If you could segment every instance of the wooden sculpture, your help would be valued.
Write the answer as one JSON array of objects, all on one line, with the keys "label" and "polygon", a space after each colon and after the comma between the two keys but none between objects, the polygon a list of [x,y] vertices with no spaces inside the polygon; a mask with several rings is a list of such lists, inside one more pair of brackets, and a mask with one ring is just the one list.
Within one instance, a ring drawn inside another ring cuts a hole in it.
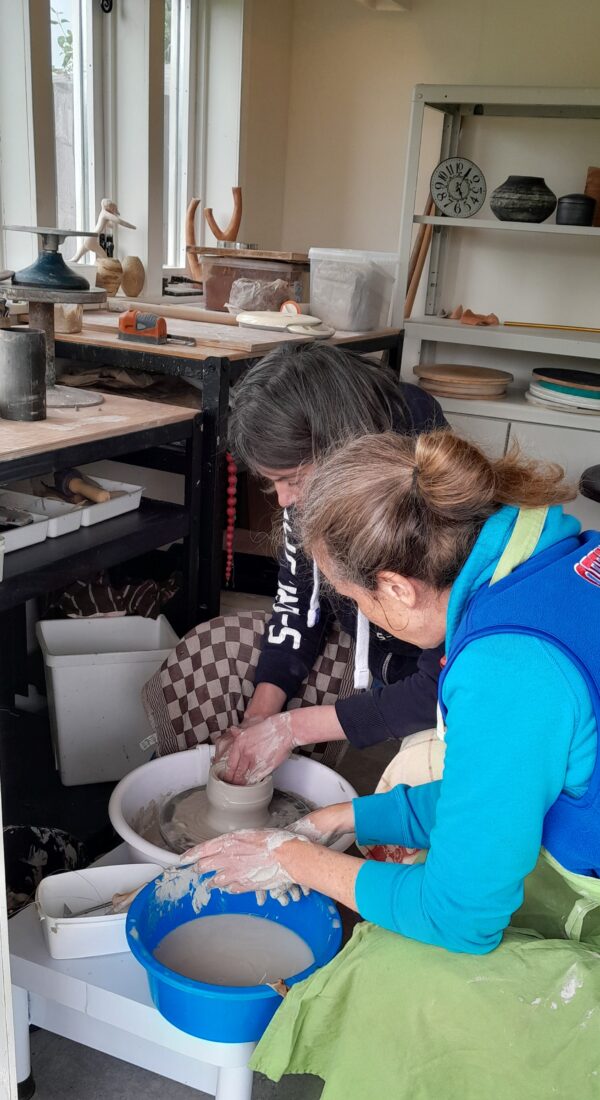
[{"label": "wooden sculpture", "polygon": [[214,219],[212,208],[205,208],[204,213],[205,219],[210,230],[218,241],[231,242],[236,241],[240,226],[242,214],[242,191],[240,187],[232,187],[233,201],[234,206],[232,215],[226,229],[222,230]]}]

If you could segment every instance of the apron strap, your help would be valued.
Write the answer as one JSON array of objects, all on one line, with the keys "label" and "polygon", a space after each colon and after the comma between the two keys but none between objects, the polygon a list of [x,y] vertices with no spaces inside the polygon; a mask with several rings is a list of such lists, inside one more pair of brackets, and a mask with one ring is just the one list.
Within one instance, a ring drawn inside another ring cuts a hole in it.
[{"label": "apron strap", "polygon": [[600,899],[589,897],[586,898],[582,897],[576,901],[565,923],[565,932],[568,938],[574,940],[579,941],[581,937],[584,919],[591,912],[600,909]]},{"label": "apron strap", "polygon": [[498,562],[490,582],[490,586],[507,577],[515,568],[529,559],[534,552],[541,536],[549,509],[545,507],[519,509],[513,532]]}]

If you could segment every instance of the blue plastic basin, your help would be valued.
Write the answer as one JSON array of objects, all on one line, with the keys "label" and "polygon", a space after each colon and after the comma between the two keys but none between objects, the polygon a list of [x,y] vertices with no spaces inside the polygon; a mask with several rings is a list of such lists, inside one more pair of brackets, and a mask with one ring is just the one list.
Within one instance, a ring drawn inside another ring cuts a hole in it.
[{"label": "blue plastic basin", "polygon": [[281,996],[267,985],[239,987],[218,986],[189,979],[165,967],[155,959],[153,952],[164,937],[176,927],[191,920],[225,913],[251,915],[282,924],[302,937],[311,948],[316,962],[297,975],[285,976],[286,984],[291,985],[306,978],[317,969],[330,961],[341,948],[342,932],[339,912],[330,899],[316,892],[284,906],[269,897],[261,907],[254,893],[232,895],[213,888],[206,905],[197,913],[193,910],[191,890],[178,900],[165,902],[155,897],[160,878],[146,886],[134,900],[128,912],[126,930],[128,943],[133,954],[146,970],[152,999],[158,1010],[168,1021],[188,1034],[207,1040],[236,1043],[258,1041],[281,1002]]}]

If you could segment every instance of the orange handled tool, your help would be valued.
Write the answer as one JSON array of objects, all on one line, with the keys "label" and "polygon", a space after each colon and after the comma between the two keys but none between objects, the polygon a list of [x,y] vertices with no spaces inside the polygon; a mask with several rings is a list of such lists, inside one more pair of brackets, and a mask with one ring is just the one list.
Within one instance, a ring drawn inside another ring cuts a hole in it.
[{"label": "orange handled tool", "polygon": [[135,309],[130,309],[119,315],[118,326],[118,338],[124,340],[157,344],[172,343],[195,347],[196,343],[194,338],[170,336],[167,331],[167,324],[165,318],[155,314],[143,312]]}]

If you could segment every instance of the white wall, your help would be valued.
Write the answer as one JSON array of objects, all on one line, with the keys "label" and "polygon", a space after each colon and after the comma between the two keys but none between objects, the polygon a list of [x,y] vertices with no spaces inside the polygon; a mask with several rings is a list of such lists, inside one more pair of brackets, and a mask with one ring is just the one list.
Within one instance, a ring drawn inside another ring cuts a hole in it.
[{"label": "white wall", "polygon": [[[540,84],[554,86],[594,86],[600,84],[600,4],[590,0],[478,0],[414,0],[411,13],[372,12],[352,0],[293,0],[284,208],[280,246],[301,249],[312,245],[378,248],[394,248],[397,236],[411,87],[417,83]],[[556,188],[582,188],[579,171],[568,172],[569,140],[555,149]],[[263,65],[245,87],[244,96],[260,96],[272,77]],[[257,175],[245,182],[248,205],[255,203],[254,187],[263,187]],[[272,8],[272,0],[254,0],[259,8]],[[280,39],[273,46],[273,57],[280,51]],[[550,179],[553,163],[543,165]],[[588,163],[600,162],[600,141],[596,158]]]},{"label": "white wall", "polygon": [[280,248],[282,238],[291,71],[294,0],[245,0],[242,113],[240,160],[240,184],[243,190],[244,210],[239,240],[249,243],[257,243],[263,248]]}]

